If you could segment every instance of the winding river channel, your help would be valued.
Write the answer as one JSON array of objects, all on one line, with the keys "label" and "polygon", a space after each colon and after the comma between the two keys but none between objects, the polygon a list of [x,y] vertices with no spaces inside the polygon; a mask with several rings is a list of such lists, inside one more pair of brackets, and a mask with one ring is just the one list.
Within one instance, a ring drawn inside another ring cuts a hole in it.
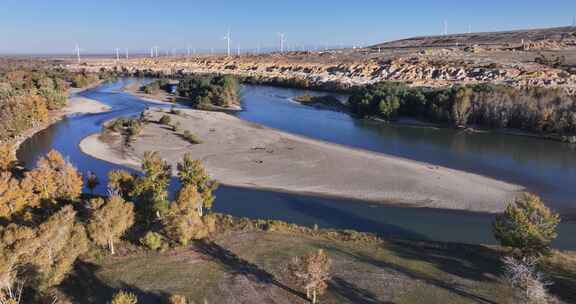
[{"label": "winding river channel", "polygon": [[[576,214],[576,206],[572,199],[576,197],[576,152],[574,147],[566,144],[532,138],[488,133],[469,134],[456,130],[394,125],[355,119],[344,113],[304,106],[289,99],[303,94],[302,90],[257,86],[243,86],[242,101],[244,110],[235,114],[242,119],[307,137],[388,154],[471,172],[521,185],[539,194],[555,209],[566,215]],[[277,219],[299,224],[373,232],[385,236],[472,243],[496,243],[491,234],[491,214],[423,208],[404,208],[351,200],[272,191],[241,188],[222,185],[217,191],[214,211],[253,218]],[[18,158],[30,168],[37,159],[52,149],[58,150],[83,172],[92,171],[100,177],[101,184],[96,191],[104,194],[107,172],[121,167],[91,157],[82,153],[77,145],[84,137],[99,132],[104,121],[120,116],[134,116],[149,106],[159,106],[120,91],[123,87],[136,79],[122,79],[79,93],[84,97],[96,100],[111,107],[109,112],[94,114],[82,114],[70,116],[37,133],[22,144],[17,152]],[[576,249],[576,223],[566,220],[560,227],[555,247],[563,249]],[[174,181],[172,188],[178,187]]]}]

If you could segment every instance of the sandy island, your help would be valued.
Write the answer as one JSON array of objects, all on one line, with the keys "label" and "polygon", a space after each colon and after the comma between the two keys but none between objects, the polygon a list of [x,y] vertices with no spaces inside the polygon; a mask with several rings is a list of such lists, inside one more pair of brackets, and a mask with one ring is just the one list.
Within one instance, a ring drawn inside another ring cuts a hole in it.
[{"label": "sandy island", "polygon": [[286,133],[248,122],[224,113],[186,109],[179,115],[169,114],[160,109],[151,109],[146,112],[150,120],[156,121],[164,114],[170,115],[173,122],[180,122],[182,129],[191,131],[201,140],[201,144],[190,144],[181,138],[181,132],[175,133],[168,127],[155,123],[147,124],[131,149],[124,148],[119,138],[103,142],[98,134],[87,137],[80,144],[81,150],[91,156],[114,163],[138,168],[144,151],[157,151],[173,165],[180,160],[185,152],[191,152],[195,158],[202,160],[211,175],[222,183],[235,186],[272,189],[294,192],[327,195],[408,206],[454,209],[488,212],[501,212],[505,206],[522,188],[518,186],[482,176],[419,162],[319,141]]},{"label": "sandy island", "polygon": [[108,105],[103,104],[95,100],[82,97],[73,97],[69,99],[68,105],[61,110],[64,115],[77,114],[100,113],[108,111],[111,109]]}]

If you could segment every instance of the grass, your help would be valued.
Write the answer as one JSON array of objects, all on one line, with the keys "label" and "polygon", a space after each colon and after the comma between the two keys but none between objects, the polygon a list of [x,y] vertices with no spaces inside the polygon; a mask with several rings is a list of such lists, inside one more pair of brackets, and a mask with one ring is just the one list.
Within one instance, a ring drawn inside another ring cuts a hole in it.
[{"label": "grass", "polygon": [[[80,285],[70,289],[74,293],[83,293],[82,299],[95,298],[88,294],[107,295],[119,289],[128,289],[139,295],[140,303],[155,303],[171,294],[182,294],[197,303],[221,303],[233,301],[249,303],[305,303],[302,287],[298,286],[285,270],[287,265],[294,257],[322,247],[332,259],[332,276],[327,293],[319,299],[324,303],[512,303],[510,289],[499,281],[500,251],[496,247],[397,240],[389,240],[378,243],[359,241],[342,241],[323,236],[309,236],[293,232],[238,231],[223,233],[211,240],[196,243],[189,247],[172,250],[162,253],[141,252],[131,253],[121,257],[110,257],[85,263],[92,269],[91,279],[81,278],[80,281],[92,282],[88,291]],[[557,285],[550,289],[562,300],[570,302],[575,300],[576,277],[572,271],[576,268],[576,260],[572,254],[558,254],[547,261],[546,271]],[[76,282],[82,275],[70,278]],[[83,300],[82,303],[100,303]]]}]

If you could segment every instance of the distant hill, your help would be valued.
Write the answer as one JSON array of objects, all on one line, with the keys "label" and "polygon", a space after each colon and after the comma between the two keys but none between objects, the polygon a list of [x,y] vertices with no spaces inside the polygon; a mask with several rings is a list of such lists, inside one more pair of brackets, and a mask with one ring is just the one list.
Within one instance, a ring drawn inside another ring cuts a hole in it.
[{"label": "distant hill", "polygon": [[442,36],[425,36],[409,38],[387,42],[371,46],[371,48],[401,48],[424,47],[440,47],[453,46],[457,44],[495,46],[511,44],[520,44],[523,38],[526,41],[555,40],[560,40],[570,38],[576,38],[576,27],[558,27],[556,28],[537,29],[494,32],[485,32],[465,34],[454,34]]}]

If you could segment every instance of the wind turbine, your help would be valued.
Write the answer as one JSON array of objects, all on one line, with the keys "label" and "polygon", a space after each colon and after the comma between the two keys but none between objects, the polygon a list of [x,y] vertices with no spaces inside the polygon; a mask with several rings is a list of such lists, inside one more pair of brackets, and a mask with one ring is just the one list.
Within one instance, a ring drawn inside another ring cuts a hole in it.
[{"label": "wind turbine", "polygon": [[119,48],[115,48],[116,56],[116,62],[120,61],[119,60]]},{"label": "wind turbine", "polygon": [[443,35],[446,35],[444,36],[448,35],[448,21],[446,20],[444,20],[443,25]]},{"label": "wind turbine", "polygon": [[231,54],[230,44],[231,40],[231,34],[230,29],[229,29],[225,36],[222,39],[227,41],[227,56],[230,56]]},{"label": "wind turbine", "polygon": [[280,53],[283,53],[284,51],[284,44],[286,40],[285,38],[285,34],[279,32],[278,34],[280,41],[279,39],[280,45]]},{"label": "wind turbine", "polygon": [[125,58],[128,59],[129,59],[129,52],[128,48],[125,48]]},{"label": "wind turbine", "polygon": [[74,54],[77,58],[78,63],[80,63],[81,59],[80,54],[80,48],[78,44],[76,42],[75,48],[73,52]]}]

